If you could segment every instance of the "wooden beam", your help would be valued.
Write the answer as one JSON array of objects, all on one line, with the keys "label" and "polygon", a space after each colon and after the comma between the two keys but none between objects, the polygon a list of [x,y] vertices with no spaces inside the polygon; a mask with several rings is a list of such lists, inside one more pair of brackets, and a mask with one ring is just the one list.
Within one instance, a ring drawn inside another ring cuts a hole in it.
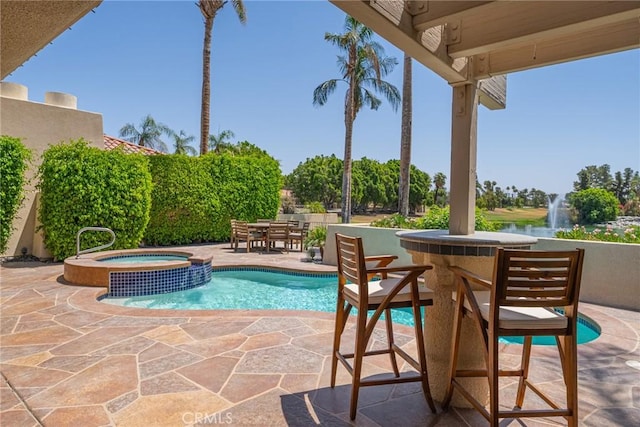
[{"label": "wooden beam", "polygon": [[542,40],[559,37],[626,20],[640,17],[640,1],[615,1],[611,2],[595,1],[556,1],[550,2],[508,1],[506,2],[496,2],[489,5],[468,10],[459,22],[459,36],[448,41],[448,55],[454,58],[467,57]]},{"label": "wooden beam", "polygon": [[441,38],[441,29],[436,29],[425,35],[416,32],[413,28],[411,15],[404,10],[404,1],[378,1],[374,0],[370,2],[365,0],[329,0],[336,6],[365,25],[416,60],[430,69],[450,83],[461,83],[467,81],[466,59],[457,62],[458,71],[451,65],[455,62],[446,56]]},{"label": "wooden beam", "polygon": [[632,49],[640,47],[640,21],[636,18],[627,21],[573,34],[547,41],[543,41],[534,44],[518,45],[511,48],[474,57],[474,77],[480,79],[495,75],[503,74],[585,58]]},{"label": "wooden beam", "polygon": [[461,19],[470,9],[481,7],[494,2],[488,1],[413,1],[412,9],[413,13],[413,27],[418,31],[422,31],[432,27],[446,24],[446,23]]},{"label": "wooden beam", "polygon": [[[414,59],[427,67],[446,80],[450,84],[455,85],[468,82],[467,76],[470,72],[467,67],[468,62],[466,58],[451,59],[446,54],[446,46],[443,41],[444,35],[444,27],[432,28],[423,32],[417,32],[413,30],[411,16],[404,8],[404,3],[395,1],[329,0],[334,4],[348,14],[358,20]],[[506,79],[502,78],[492,79],[489,75],[489,80],[481,86],[480,100],[483,105],[490,109],[504,109],[506,105]]]},{"label": "wooden beam", "polygon": [[478,89],[479,95],[479,103],[491,110],[503,109],[506,108],[507,79],[507,75],[499,75],[480,81]]},{"label": "wooden beam", "polygon": [[475,230],[475,209],[477,150],[477,110],[479,92],[474,84],[466,84],[452,88],[452,112],[450,190],[450,208],[449,235],[466,235],[473,234]]}]

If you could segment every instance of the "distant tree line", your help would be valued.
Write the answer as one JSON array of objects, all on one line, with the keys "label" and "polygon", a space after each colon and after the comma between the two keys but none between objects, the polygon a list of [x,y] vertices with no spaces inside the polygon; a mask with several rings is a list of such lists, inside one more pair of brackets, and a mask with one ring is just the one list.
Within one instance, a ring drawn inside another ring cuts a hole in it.
[{"label": "distant tree line", "polygon": [[623,211],[629,211],[638,210],[638,202],[640,198],[640,173],[630,168],[626,168],[622,171],[617,171],[612,175],[609,164],[604,164],[600,166],[590,165],[580,170],[577,174],[578,180],[574,182],[573,187],[574,191],[577,192],[591,188],[596,188],[603,189],[615,195]]},{"label": "distant tree line", "polygon": [[[353,213],[363,213],[370,209],[373,210],[398,211],[398,192],[400,168],[400,160],[390,160],[384,163],[364,157],[353,162],[351,200]],[[334,155],[328,156],[319,155],[300,163],[285,179],[285,187],[293,192],[301,205],[320,201],[326,209],[337,208],[342,196],[342,183],[343,161]],[[411,175],[409,201],[410,209],[413,213],[425,205],[431,205],[435,203],[446,204],[446,177],[442,173],[437,174],[439,187],[432,188],[432,178],[427,174],[411,164]]]},{"label": "distant tree line", "polygon": [[498,208],[518,208],[529,207],[538,208],[547,206],[549,196],[553,199],[558,195],[555,193],[548,194],[541,190],[535,188],[527,189],[529,188],[519,189],[514,185],[503,188],[497,185],[496,181],[485,180],[482,185],[476,180],[476,204],[478,207],[492,211]]}]

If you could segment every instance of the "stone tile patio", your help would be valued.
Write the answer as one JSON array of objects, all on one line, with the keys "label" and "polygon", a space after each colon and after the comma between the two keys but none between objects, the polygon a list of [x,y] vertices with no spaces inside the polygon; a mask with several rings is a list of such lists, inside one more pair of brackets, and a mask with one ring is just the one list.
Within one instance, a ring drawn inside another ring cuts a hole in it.
[{"label": "stone tile patio", "polygon": [[[0,365],[2,376],[0,387],[0,424],[8,426],[181,426],[217,424],[267,426],[351,425],[368,426],[486,426],[485,419],[470,409],[456,409],[431,415],[417,384],[392,385],[362,389],[356,423],[348,419],[350,376],[340,367],[336,389],[329,388],[329,360],[333,323],[333,314],[307,311],[182,311],[133,309],[98,302],[101,289],[64,285],[62,264],[9,262],[0,267]],[[580,311],[601,324],[602,335],[597,341],[579,346],[579,386],[581,426],[640,426],[640,313],[584,303]],[[259,265],[332,272],[334,267],[300,262],[300,252],[261,254],[229,251],[228,245],[198,246],[201,251],[212,251],[214,265]],[[536,347],[532,364],[532,379],[542,382],[541,388],[562,400],[563,386],[558,376],[558,361],[552,349]],[[387,367],[387,357],[373,357],[365,365],[365,375],[381,375]],[[546,426],[563,424],[557,418],[502,423],[506,425]],[[398,325],[399,341],[410,352],[414,344],[411,328]],[[504,347],[503,364],[518,363],[518,344]],[[515,385],[506,381],[503,386],[505,396],[511,396]],[[538,405],[532,394],[527,394],[527,403]]]}]

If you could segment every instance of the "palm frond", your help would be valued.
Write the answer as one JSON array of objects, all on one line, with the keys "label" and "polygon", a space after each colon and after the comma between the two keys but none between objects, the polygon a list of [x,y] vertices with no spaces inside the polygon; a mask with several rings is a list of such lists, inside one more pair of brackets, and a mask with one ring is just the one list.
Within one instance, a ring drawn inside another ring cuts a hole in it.
[{"label": "palm frond", "polygon": [[382,103],[380,99],[376,97],[374,93],[364,88],[363,87],[362,93],[363,91],[362,99],[364,104],[368,105],[372,110],[377,110]]},{"label": "palm frond", "polygon": [[246,12],[244,4],[242,0],[232,0],[232,5],[241,23],[244,24],[246,23]]},{"label": "palm frond", "polygon": [[313,96],[313,106],[320,106],[324,105],[327,101],[329,96],[334,92],[337,86],[338,79],[333,79],[326,81],[314,89]]},{"label": "palm frond", "polygon": [[139,138],[139,133],[133,124],[129,123],[127,123],[120,129],[119,133],[119,137],[123,138],[127,138],[131,141],[129,142],[138,143],[137,139]]},{"label": "palm frond", "polygon": [[398,88],[388,82],[381,80],[372,79],[368,81],[369,85],[374,88],[375,91],[382,94],[387,100],[391,105],[394,111],[396,111],[401,101],[401,96],[400,92]]},{"label": "palm frond", "polygon": [[197,4],[202,14],[205,19],[213,19],[217,13],[224,5],[225,1],[221,0],[199,0]]},{"label": "palm frond", "polygon": [[383,77],[391,73],[395,67],[398,63],[397,59],[394,57],[385,57],[379,62],[381,71],[381,74]]}]

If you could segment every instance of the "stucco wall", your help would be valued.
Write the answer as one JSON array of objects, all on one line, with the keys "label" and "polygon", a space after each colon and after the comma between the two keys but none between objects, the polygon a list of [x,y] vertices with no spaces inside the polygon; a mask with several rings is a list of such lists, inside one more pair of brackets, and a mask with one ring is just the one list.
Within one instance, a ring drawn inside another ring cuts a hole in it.
[{"label": "stucco wall", "polygon": [[627,244],[546,238],[538,238],[538,242],[532,249],[549,250],[568,250],[576,248],[585,248],[585,257],[580,295],[580,300],[596,304],[640,311],[640,244]]},{"label": "stucco wall", "polygon": [[307,214],[278,214],[278,220],[296,220],[300,222],[310,222],[310,230],[318,226],[323,225],[325,226],[329,224],[338,223],[338,217],[337,213],[316,213],[312,214],[311,213]]},{"label": "stucco wall", "polygon": [[337,257],[335,241],[335,234],[339,233],[351,236],[362,237],[365,254],[366,256],[379,255],[397,255],[398,259],[393,262],[392,265],[404,265],[412,263],[412,257],[400,245],[400,240],[394,235],[399,229],[392,229],[372,227],[367,225],[349,224],[332,224],[328,226],[327,237],[323,259],[323,263],[331,265],[337,265]]},{"label": "stucco wall", "polygon": [[[640,311],[640,245],[547,238],[538,238],[538,243],[531,249],[548,250],[564,250],[578,248],[585,248],[585,256],[580,295],[581,301],[602,305]],[[362,237],[366,255],[392,254],[400,257],[394,263],[411,264],[413,259],[400,245],[400,240],[394,235],[398,230],[357,225],[329,224],[323,261],[325,264],[336,265],[335,232]]]},{"label": "stucco wall", "polygon": [[103,123],[101,114],[87,112],[74,109],[6,97],[3,94],[0,98],[0,135],[7,135],[21,138],[23,143],[33,152],[33,163],[27,173],[27,177],[30,181],[26,188],[26,197],[13,223],[14,230],[9,240],[7,251],[1,256],[20,256],[22,248],[27,248],[27,253],[44,258],[49,257],[41,243],[35,242],[36,252],[34,252],[34,232],[36,225],[36,204],[34,175],[40,162],[40,158],[43,152],[49,145],[82,137],[97,147],[103,148]]}]

